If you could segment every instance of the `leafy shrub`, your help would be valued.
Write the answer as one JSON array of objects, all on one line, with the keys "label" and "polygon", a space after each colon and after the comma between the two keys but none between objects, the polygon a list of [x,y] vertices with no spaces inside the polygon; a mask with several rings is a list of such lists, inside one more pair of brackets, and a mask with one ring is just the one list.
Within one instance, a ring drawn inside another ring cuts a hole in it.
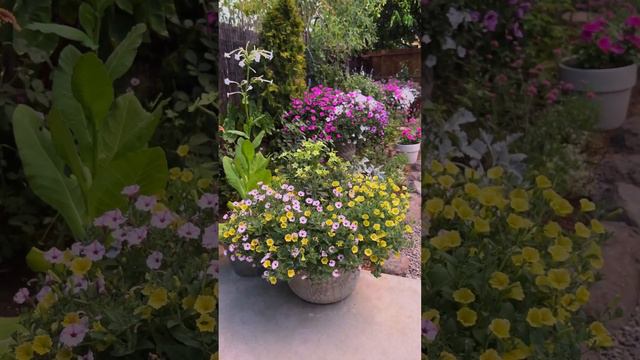
[{"label": "leafy shrub", "polygon": [[306,88],[306,66],[304,54],[305,48],[303,37],[304,25],[301,20],[298,8],[294,0],[278,0],[266,14],[260,34],[261,46],[273,52],[274,58],[267,66],[265,74],[268,79],[277,79],[277,84],[271,84],[267,88],[264,98],[264,109],[277,118],[289,104],[292,98],[300,97]]},{"label": "leafy shrub", "polygon": [[337,277],[364,264],[371,266],[374,274],[379,275],[383,264],[390,254],[404,246],[404,234],[413,230],[405,224],[406,214],[409,204],[406,189],[398,186],[390,179],[383,181],[358,174],[346,179],[325,178],[332,188],[330,197],[317,198],[289,184],[283,178],[280,187],[273,188],[264,185],[250,193],[247,199],[232,204],[223,238],[225,253],[233,261],[243,261],[260,264],[264,271],[263,277],[272,284],[290,279],[297,275],[316,279]]},{"label": "leafy shrub", "polygon": [[127,210],[113,209],[96,218],[84,239],[75,243],[68,249],[52,248],[43,254],[48,264],[48,270],[25,288],[20,289],[14,299],[30,309],[20,317],[23,327],[14,336],[15,344],[14,351],[17,359],[45,358],[70,359],[77,356],[85,358],[134,358],[163,357],[175,359],[186,358],[215,358],[217,349],[216,312],[218,294],[217,289],[217,226],[210,221],[217,205],[217,197],[195,186],[201,179],[183,177],[171,182],[164,196],[148,196],[140,194],[141,187],[133,184],[122,189],[122,195],[128,203]]},{"label": "leafy shrub", "polygon": [[348,92],[355,91],[360,91],[363,95],[370,96],[380,101],[384,100],[384,96],[382,91],[380,88],[379,83],[374,80],[371,76],[363,72],[359,73],[347,74],[344,80],[339,84],[334,87],[344,90]]},{"label": "leafy shrub", "polygon": [[432,161],[425,175],[425,209],[430,219],[430,226],[423,239],[423,299],[427,300],[423,317],[423,351],[431,357],[497,359],[576,359],[580,357],[582,343],[594,346],[611,346],[613,341],[602,324],[596,321],[589,326],[582,308],[589,299],[589,285],[594,282],[603,263],[600,245],[606,238],[604,226],[597,220],[595,204],[587,199],[581,199],[579,210],[553,190],[551,180],[538,175],[535,187],[512,187],[502,167],[493,167],[483,176],[469,168],[460,168],[452,163]]}]

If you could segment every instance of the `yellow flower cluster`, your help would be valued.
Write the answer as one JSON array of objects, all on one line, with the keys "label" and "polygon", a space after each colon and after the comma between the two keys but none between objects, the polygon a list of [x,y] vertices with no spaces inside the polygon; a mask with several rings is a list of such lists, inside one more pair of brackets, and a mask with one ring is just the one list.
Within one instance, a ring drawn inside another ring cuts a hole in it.
[{"label": "yellow flower cluster", "polygon": [[[602,323],[593,323],[586,335],[579,311],[590,300],[588,285],[595,280],[595,274],[603,263],[600,244],[606,237],[606,229],[593,215],[597,206],[588,199],[583,199],[575,206],[552,189],[552,180],[539,175],[531,187],[512,187],[502,167],[491,168],[484,175],[469,168],[462,168],[449,161],[442,163],[434,160],[423,178],[427,188],[424,208],[429,219],[429,230],[422,250],[423,278],[427,286],[423,290],[423,297],[444,308],[457,310],[439,313],[434,308],[423,314],[423,318],[439,326],[442,321],[456,321],[462,329],[469,327],[474,335],[463,343],[476,345],[475,352],[481,360],[504,359],[527,359],[533,351],[553,357],[555,347],[528,343],[531,333],[541,328],[560,327],[565,330],[548,333],[548,345],[578,333],[593,346],[611,346],[612,340]],[[455,359],[455,353],[468,353],[468,349],[455,349],[454,344],[438,343],[440,337],[436,337],[434,347],[447,350],[439,354],[441,359]],[[471,333],[446,334],[442,339],[459,338]],[[479,326],[486,326],[487,332],[472,330]],[[485,348],[486,344],[499,344],[494,348]]]}]

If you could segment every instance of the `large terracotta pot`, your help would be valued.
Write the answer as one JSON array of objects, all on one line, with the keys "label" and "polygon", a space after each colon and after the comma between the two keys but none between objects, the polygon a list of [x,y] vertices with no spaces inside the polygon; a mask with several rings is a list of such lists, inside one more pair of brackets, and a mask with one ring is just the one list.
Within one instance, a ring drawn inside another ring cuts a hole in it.
[{"label": "large terracotta pot", "polygon": [[333,277],[322,280],[312,280],[298,275],[289,281],[289,286],[296,295],[305,301],[316,304],[328,304],[338,302],[348,297],[355,289],[360,272],[361,271],[357,269],[344,273],[338,277]]},{"label": "large terracotta pot", "polygon": [[593,99],[599,106],[599,115],[597,127],[601,129],[613,129],[622,125],[626,118],[631,96],[632,89],[635,85],[637,78],[637,65],[633,64],[626,66],[616,68],[604,69],[584,69],[572,67],[573,59],[566,59],[560,66],[560,79],[573,85],[575,90],[585,92],[592,92],[596,95]]}]

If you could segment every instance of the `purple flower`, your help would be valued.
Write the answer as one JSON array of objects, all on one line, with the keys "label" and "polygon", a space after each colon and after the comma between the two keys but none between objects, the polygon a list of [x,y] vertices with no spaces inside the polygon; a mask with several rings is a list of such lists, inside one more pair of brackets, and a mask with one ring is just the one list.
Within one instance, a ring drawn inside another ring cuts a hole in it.
[{"label": "purple flower", "polygon": [[434,341],[439,331],[437,327],[433,322],[429,320],[423,319],[422,322],[422,335],[429,341]]},{"label": "purple flower", "polygon": [[119,228],[117,227],[126,221],[119,208],[114,210],[111,210],[106,212],[102,215],[94,220],[94,225],[98,227],[106,227],[112,230]]},{"label": "purple flower", "polygon": [[83,254],[93,261],[98,261],[102,259],[104,257],[105,253],[105,249],[103,245],[99,242],[96,239],[95,241],[88,245],[84,247],[83,252]]},{"label": "purple flower", "polygon": [[29,298],[30,293],[28,289],[26,288],[20,288],[15,295],[14,294],[13,301],[17,304],[22,304],[26,302]]},{"label": "purple flower", "polygon": [[94,360],[94,356],[92,351],[90,350],[84,355],[82,355],[78,356],[78,360]]},{"label": "purple flower", "polygon": [[148,231],[147,230],[146,226],[141,226],[143,227],[136,228],[132,228],[127,234],[126,240],[129,246],[135,246],[141,244],[141,243],[147,236]]},{"label": "purple flower", "polygon": [[179,227],[178,231],[178,235],[181,237],[189,239],[195,239],[199,237],[201,231],[197,226],[190,222],[188,222]]},{"label": "purple flower", "polygon": [[597,41],[597,45],[600,49],[600,50],[606,54],[607,54],[612,50],[613,44],[611,40],[608,36],[603,36]]},{"label": "purple flower", "polygon": [[84,247],[80,242],[76,242],[72,244],[71,249],[72,253],[76,256],[80,256],[82,254]]},{"label": "purple flower", "polygon": [[486,13],[483,19],[483,26],[488,30],[492,32],[495,31],[497,25],[498,19],[498,13],[492,10]]},{"label": "purple flower", "polygon": [[334,271],[333,269],[332,276],[336,278],[340,276],[341,275],[338,269],[335,269]]},{"label": "purple flower", "polygon": [[141,186],[133,184],[135,185],[131,185],[124,187],[121,193],[123,195],[125,195],[129,197],[133,197],[137,195],[140,189],[140,187]]},{"label": "purple flower", "polygon": [[157,198],[154,196],[148,196],[143,195],[139,196],[135,203],[135,207],[139,210],[144,211],[149,211],[155,206],[157,202]]},{"label": "purple flower", "polygon": [[513,26],[513,32],[514,36],[518,38],[522,38],[524,36],[520,26],[520,23],[515,23]]},{"label": "purple flower", "polygon": [[146,264],[150,270],[156,270],[160,268],[162,262],[163,256],[163,254],[159,251],[153,251],[147,258],[146,260]]},{"label": "purple flower", "polygon": [[209,11],[207,14],[207,24],[211,26],[212,25],[214,25],[218,20],[218,13],[213,11]]},{"label": "purple flower", "polygon": [[49,286],[45,286],[41,288],[41,289],[36,295],[36,300],[39,302],[41,302],[44,297],[53,290]]},{"label": "purple flower", "polygon": [[79,323],[74,323],[64,328],[60,334],[60,342],[65,345],[69,347],[73,347],[77,346],[81,343],[88,332],[86,325]]},{"label": "purple flower", "polygon": [[211,260],[209,264],[209,266],[207,270],[207,275],[209,275],[213,277],[214,278],[218,278],[219,270],[219,264],[218,260]]},{"label": "purple flower", "polygon": [[201,209],[213,208],[213,209],[217,208],[218,204],[218,195],[209,193],[206,193],[201,196],[197,203],[198,205]]},{"label": "purple flower", "polygon": [[75,275],[71,277],[72,287],[72,291],[75,295],[76,294],[82,291],[86,291],[88,288],[88,282],[84,277],[80,276],[75,276]]},{"label": "purple flower", "polygon": [[280,263],[276,260],[274,260],[271,264],[271,268],[274,270],[278,268],[279,264]]},{"label": "purple flower", "polygon": [[625,25],[630,26],[628,27],[639,28],[640,26],[640,16],[636,15],[632,15],[625,21]]},{"label": "purple flower", "polygon": [[157,228],[162,229],[166,228],[167,227],[171,224],[174,219],[172,212],[167,210],[164,210],[153,214],[151,218],[151,225]]},{"label": "purple flower", "polygon": [[344,259],[344,255],[340,254],[337,256],[337,257],[339,261],[343,261]]},{"label": "purple flower", "polygon": [[55,247],[53,247],[47,251],[43,254],[45,259],[50,263],[53,264],[58,264],[62,262],[63,260],[63,252]]},{"label": "purple flower", "polygon": [[205,228],[202,238],[202,246],[207,249],[212,249],[217,247],[218,245],[218,225],[217,223]]},{"label": "purple flower", "polygon": [[330,260],[328,264],[330,267],[334,267],[336,263],[334,260]]}]

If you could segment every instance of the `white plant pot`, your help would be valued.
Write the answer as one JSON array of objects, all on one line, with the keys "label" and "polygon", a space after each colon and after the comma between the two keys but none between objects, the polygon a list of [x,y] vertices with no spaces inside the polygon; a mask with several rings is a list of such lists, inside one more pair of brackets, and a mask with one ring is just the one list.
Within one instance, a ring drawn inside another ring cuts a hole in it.
[{"label": "white plant pot", "polygon": [[627,112],[629,106],[632,89],[635,86],[637,78],[637,65],[634,64],[622,67],[606,69],[583,69],[572,67],[570,59],[560,64],[560,79],[565,82],[572,84],[575,90],[585,92],[592,92],[596,95],[593,99],[599,106],[599,114],[597,127],[600,129],[614,129],[619,127],[626,120]]},{"label": "white plant pot", "polygon": [[417,161],[420,150],[420,143],[416,144],[412,144],[408,145],[397,144],[396,147],[396,151],[399,153],[405,154],[408,160],[408,164],[415,164]]}]

